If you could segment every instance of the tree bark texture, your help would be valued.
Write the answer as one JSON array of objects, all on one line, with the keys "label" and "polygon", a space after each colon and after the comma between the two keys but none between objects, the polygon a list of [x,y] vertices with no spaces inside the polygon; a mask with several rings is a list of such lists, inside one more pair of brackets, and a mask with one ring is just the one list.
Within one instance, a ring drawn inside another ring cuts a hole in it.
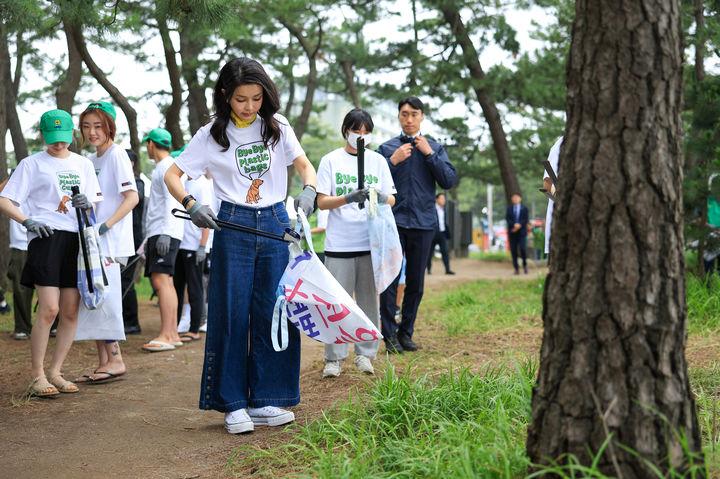
[{"label": "tree bark texture", "polygon": [[82,58],[78,50],[71,30],[68,26],[68,19],[63,20],[63,29],[65,33],[68,53],[68,66],[61,82],[56,89],[55,93],[57,108],[64,110],[72,114],[72,109],[75,102],[75,97],[80,85],[82,78]]},{"label": "tree bark texture", "polygon": [[[0,54],[7,66],[2,68],[2,81],[6,86],[4,92],[5,109],[4,114],[5,118],[5,122],[0,131],[4,138],[7,129],[11,130],[10,131],[16,159],[21,160],[28,156],[28,149],[16,107],[17,101],[11,69],[11,64],[8,41],[7,32],[4,28],[0,39]],[[21,56],[18,56],[16,61],[21,62]]]},{"label": "tree bark texture", "polygon": [[192,27],[185,25],[179,31],[180,42],[181,72],[188,89],[188,117],[191,136],[193,135],[210,120],[210,113],[208,108],[205,88],[200,84],[197,73],[198,63],[198,58],[202,50],[204,40],[192,34]]},{"label": "tree bark texture", "polygon": [[689,450],[701,457],[700,434],[685,361],[686,315],[683,248],[681,111],[682,105],[682,58],[679,0],[647,0],[641,3],[618,0],[577,0],[567,75],[567,126],[560,160],[558,198],[554,210],[550,266],[543,297],[544,330],[539,375],[532,402],[532,423],[528,433],[527,451],[532,462],[542,465],[565,454],[574,454],[586,465],[591,461],[587,451],[597,452],[610,434],[612,438],[599,466],[607,474],[625,479],[655,477],[644,461],[618,446],[623,445],[666,472],[671,467],[682,470],[689,465],[677,433],[686,435]]},{"label": "tree bark texture", "polygon": [[320,20],[318,20],[317,42],[313,45],[300,28],[291,22],[281,18],[279,20],[288,31],[292,35],[297,39],[306,55],[308,62],[309,71],[307,76],[305,96],[300,114],[293,126],[295,132],[298,140],[300,140],[306,131],[314,99],[314,94],[319,82],[318,81],[317,59],[322,43],[322,26]]},{"label": "tree bark texture", "polygon": [[95,62],[89,52],[80,26],[68,25],[74,39],[79,52],[90,73],[108,93],[121,109],[126,117],[129,128],[131,148],[139,157],[140,154],[140,145],[137,122],[137,113],[128,100],[109,80],[105,74]]},{"label": "tree bark texture", "polygon": [[445,20],[450,26],[457,42],[462,48],[464,62],[473,80],[473,90],[480,105],[489,128],[504,188],[506,199],[509,205],[513,194],[521,194],[521,190],[512,161],[510,150],[500,115],[495,103],[484,85],[485,79],[485,73],[480,63],[478,53],[460,16],[459,7],[456,2],[438,1],[438,7],[442,13]]},{"label": "tree bark texture", "polygon": [[184,143],[183,132],[180,125],[180,116],[183,100],[182,95],[183,91],[181,81],[180,69],[177,63],[175,50],[171,40],[166,17],[158,13],[156,20],[163,46],[166,65],[171,87],[171,102],[165,111],[165,127],[170,133],[172,137],[172,145],[173,149],[179,149]]},{"label": "tree bark texture", "polygon": [[[7,127],[6,116],[6,97],[8,90],[12,89],[12,83],[8,83],[4,81],[0,81],[0,133],[0,174],[0,185],[4,182],[7,177],[7,167],[6,142],[5,142]],[[9,251],[9,220],[5,217],[0,218],[0,251],[6,252]],[[5,285],[6,281],[9,255],[4,253],[0,255],[0,287]],[[0,78],[6,78],[10,73],[11,64],[9,55],[0,54]],[[0,20],[0,41],[7,42],[7,30],[4,22]]]}]

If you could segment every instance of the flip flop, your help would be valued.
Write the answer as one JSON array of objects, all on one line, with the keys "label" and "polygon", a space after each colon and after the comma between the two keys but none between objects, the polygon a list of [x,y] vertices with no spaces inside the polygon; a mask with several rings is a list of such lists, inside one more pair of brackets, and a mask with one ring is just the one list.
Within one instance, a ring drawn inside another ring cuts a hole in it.
[{"label": "flip flop", "polygon": [[92,374],[95,374],[99,371],[95,370],[90,374],[85,374],[81,376],[80,376],[73,380],[74,383],[79,384],[92,382],[93,379]]},{"label": "flip flop", "polygon": [[142,349],[149,352],[159,352],[175,350],[177,348],[173,344],[158,340],[151,340],[146,344],[142,346]]},{"label": "flip flop", "polygon": [[189,333],[185,333],[180,336],[183,343],[187,343],[201,339],[200,335],[199,337],[194,337],[190,334]]},{"label": "flip flop", "polygon": [[126,372],[116,374],[108,371],[98,371],[93,374],[102,375],[107,375],[107,377],[96,378],[90,377],[92,378],[86,383],[95,385],[100,384],[105,384],[124,379],[121,377],[124,376]]}]

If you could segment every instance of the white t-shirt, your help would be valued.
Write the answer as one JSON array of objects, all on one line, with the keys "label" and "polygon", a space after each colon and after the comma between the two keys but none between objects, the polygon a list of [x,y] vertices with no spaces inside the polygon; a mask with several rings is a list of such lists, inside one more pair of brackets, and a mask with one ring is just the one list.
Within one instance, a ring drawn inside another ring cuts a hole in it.
[{"label": "white t-shirt", "polygon": [[261,133],[264,121],[259,115],[252,125],[245,128],[238,128],[232,122],[227,125],[226,132],[231,145],[225,152],[210,135],[211,124],[206,125],[197,132],[181,155],[175,159],[175,163],[191,178],[196,178],[203,174],[212,179],[217,197],[221,200],[253,208],[265,207],[285,200],[287,193],[287,167],[304,152],[291,127],[283,116],[275,114],[280,126],[281,136],[278,145],[266,147],[263,143]]},{"label": "white t-shirt", "polygon": [[176,208],[184,211],[181,205],[170,193],[164,181],[164,175],[173,163],[173,159],[170,155],[157,163],[151,175],[150,192],[148,200],[146,215],[146,239],[158,235],[167,235],[178,240],[182,240],[184,231],[184,224],[185,220],[173,216],[172,209]]},{"label": "white t-shirt", "polygon": [[[97,225],[102,224],[114,214],[124,199],[123,192],[130,191],[137,191],[132,164],[125,150],[114,143],[100,158],[95,154],[88,156],[93,164],[105,200],[97,206],[96,211]],[[129,257],[135,254],[132,218],[132,213],[129,213],[104,234],[100,238],[101,250],[106,257],[117,258]]]},{"label": "white t-shirt", "polygon": [[444,233],[445,229],[445,209],[437,204],[435,206],[438,219],[439,231]]},{"label": "white t-shirt", "polygon": [[[27,213],[32,219],[46,224],[55,230],[78,232],[78,224],[75,209],[71,206],[72,186],[79,186],[80,192],[86,195],[91,204],[102,201],[103,197],[92,163],[87,158],[71,152],[68,158],[56,158],[43,151],[25,158],[20,162],[0,195],[23,207],[23,211]],[[28,232],[28,242],[37,236]]]},{"label": "white t-shirt", "polygon": [[[19,223],[13,220],[9,220],[10,224],[9,234],[10,238],[10,248],[27,251],[28,240],[27,236],[27,232],[26,228]],[[23,214],[27,214],[24,210]]]},{"label": "white t-shirt", "polygon": [[[368,228],[367,207],[359,209],[357,202],[329,210],[325,242],[325,252],[358,252],[370,250],[370,244]],[[317,173],[317,189],[318,193],[330,196],[342,196],[356,189],[358,184],[357,177],[357,157],[346,152],[342,147],[329,153],[322,158]],[[365,150],[365,186],[372,187],[385,194],[396,194],[396,189],[387,162],[383,156],[371,150]]]},{"label": "white t-shirt", "polygon": [[[193,196],[201,205],[207,205],[216,213],[214,202],[214,193],[212,187],[212,183],[203,174],[197,178],[186,182],[185,187],[188,194]],[[200,245],[201,235],[202,231],[190,221],[184,221],[184,235],[179,248],[192,251],[197,251]]]},{"label": "white t-shirt", "polygon": [[[548,205],[546,214],[545,231],[545,253],[549,255],[552,217],[554,207],[554,203],[552,200],[548,200]],[[551,148],[548,156],[548,160],[557,176],[559,174],[558,168],[560,150],[563,140],[562,135]],[[544,178],[550,178],[549,174],[545,170]]]}]

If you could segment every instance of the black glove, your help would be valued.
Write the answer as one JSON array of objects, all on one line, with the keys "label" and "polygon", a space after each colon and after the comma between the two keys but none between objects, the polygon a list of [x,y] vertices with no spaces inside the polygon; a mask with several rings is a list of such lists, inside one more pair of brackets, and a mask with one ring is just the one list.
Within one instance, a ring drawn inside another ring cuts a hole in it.
[{"label": "black glove", "polygon": [[303,190],[300,195],[296,198],[294,202],[294,206],[296,210],[300,209],[304,212],[306,217],[309,217],[315,209],[316,192],[314,188],[310,186],[305,186]]},{"label": "black glove", "polygon": [[360,190],[355,190],[343,196],[343,197],[348,205],[354,202],[361,203],[367,200],[369,196],[369,188],[365,188]]},{"label": "black glove", "polygon": [[50,237],[54,232],[51,227],[43,223],[28,218],[22,222],[22,225],[29,231],[37,235],[42,238]]},{"label": "black glove", "polygon": [[160,235],[156,242],[156,249],[157,253],[161,256],[165,256],[170,250],[171,237],[168,235]]},{"label": "black glove", "polygon": [[71,197],[71,204],[74,208],[87,209],[91,208],[92,205],[84,194],[77,194]]},{"label": "black glove", "polygon": [[217,218],[213,211],[206,205],[202,205],[196,201],[188,211],[189,216],[190,215],[192,223],[201,228],[210,228],[216,230],[220,230],[220,227],[216,224]]}]

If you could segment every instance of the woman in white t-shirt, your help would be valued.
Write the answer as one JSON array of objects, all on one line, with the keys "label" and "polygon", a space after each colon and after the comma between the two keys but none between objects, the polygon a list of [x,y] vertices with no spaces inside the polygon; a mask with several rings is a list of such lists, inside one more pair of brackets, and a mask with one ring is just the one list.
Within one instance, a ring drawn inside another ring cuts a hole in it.
[{"label": "woman in white t-shirt", "polygon": [[98,384],[112,381],[126,373],[126,367],[123,361],[118,341],[125,340],[122,306],[121,264],[126,264],[128,258],[134,254],[134,242],[131,211],[139,201],[132,164],[125,150],[114,142],[116,131],[116,110],[110,102],[91,102],[79,118],[83,142],[94,148],[96,152],[89,157],[93,165],[105,200],[95,210],[100,243],[109,287],[104,300],[99,308],[91,311],[81,304],[76,340],[95,340],[98,353],[98,364],[93,371],[78,378],[76,382]]},{"label": "woman in white t-shirt", "polygon": [[[379,293],[375,287],[370,248],[367,208],[360,209],[359,205],[367,200],[370,188],[377,190],[379,203],[394,205],[396,191],[386,159],[372,150],[366,149],[364,159],[364,189],[358,190],[357,140],[362,137],[368,146],[371,141],[371,133],[374,126],[371,116],[364,110],[357,108],[350,111],[343,120],[341,132],[346,141],[345,146],[329,153],[322,158],[318,170],[318,208],[329,211],[325,241],[325,265],[347,292],[354,297],[358,305],[373,323],[379,327]],[[325,345],[325,365],[322,377],[338,377],[341,371],[341,363],[348,355],[348,344]],[[355,365],[360,371],[370,374],[374,373],[372,362],[378,350],[379,341],[370,341],[355,344]]]},{"label": "woman in white t-shirt", "polygon": [[[36,289],[38,300],[37,319],[31,336],[32,382],[28,392],[36,396],[45,397],[78,392],[77,386],[63,378],[61,368],[75,336],[80,298],[77,288],[78,226],[75,208],[88,209],[102,200],[102,194],[91,162],[86,158],[71,152],[68,148],[73,139],[73,123],[70,114],[62,110],[52,110],[43,114],[40,120],[40,129],[47,148],[20,161],[17,167],[0,194],[0,212],[27,227],[29,240],[27,258],[20,283]],[[58,313],[60,317],[55,350],[47,374],[44,369],[44,359],[51,327]],[[71,189],[77,185],[81,193],[73,196]],[[28,216],[20,209],[20,204]]]},{"label": "woman in white t-shirt", "polygon": [[[291,328],[288,348],[280,353],[273,350],[271,338],[271,325],[277,286],[290,258],[287,245],[279,241],[224,228],[216,232],[213,242],[205,358],[200,397],[200,408],[225,412],[225,427],[229,433],[249,432],[257,425],[279,426],[294,420],[294,413],[281,408],[297,405],[300,399],[299,388],[300,343],[298,330]],[[294,204],[309,215],[314,210],[316,174],[287,120],[277,113],[280,107],[277,88],[259,63],[246,57],[229,61],[220,71],[213,94],[214,121],[200,129],[164,176],[171,194],[188,210],[195,226],[218,229],[212,209],[196,201],[184,188],[180,177],[185,173],[192,179],[204,174],[213,180],[216,194],[222,202],[217,216],[224,221],[280,234],[291,225],[284,204],[287,194],[288,168],[293,165],[306,185]]]}]

